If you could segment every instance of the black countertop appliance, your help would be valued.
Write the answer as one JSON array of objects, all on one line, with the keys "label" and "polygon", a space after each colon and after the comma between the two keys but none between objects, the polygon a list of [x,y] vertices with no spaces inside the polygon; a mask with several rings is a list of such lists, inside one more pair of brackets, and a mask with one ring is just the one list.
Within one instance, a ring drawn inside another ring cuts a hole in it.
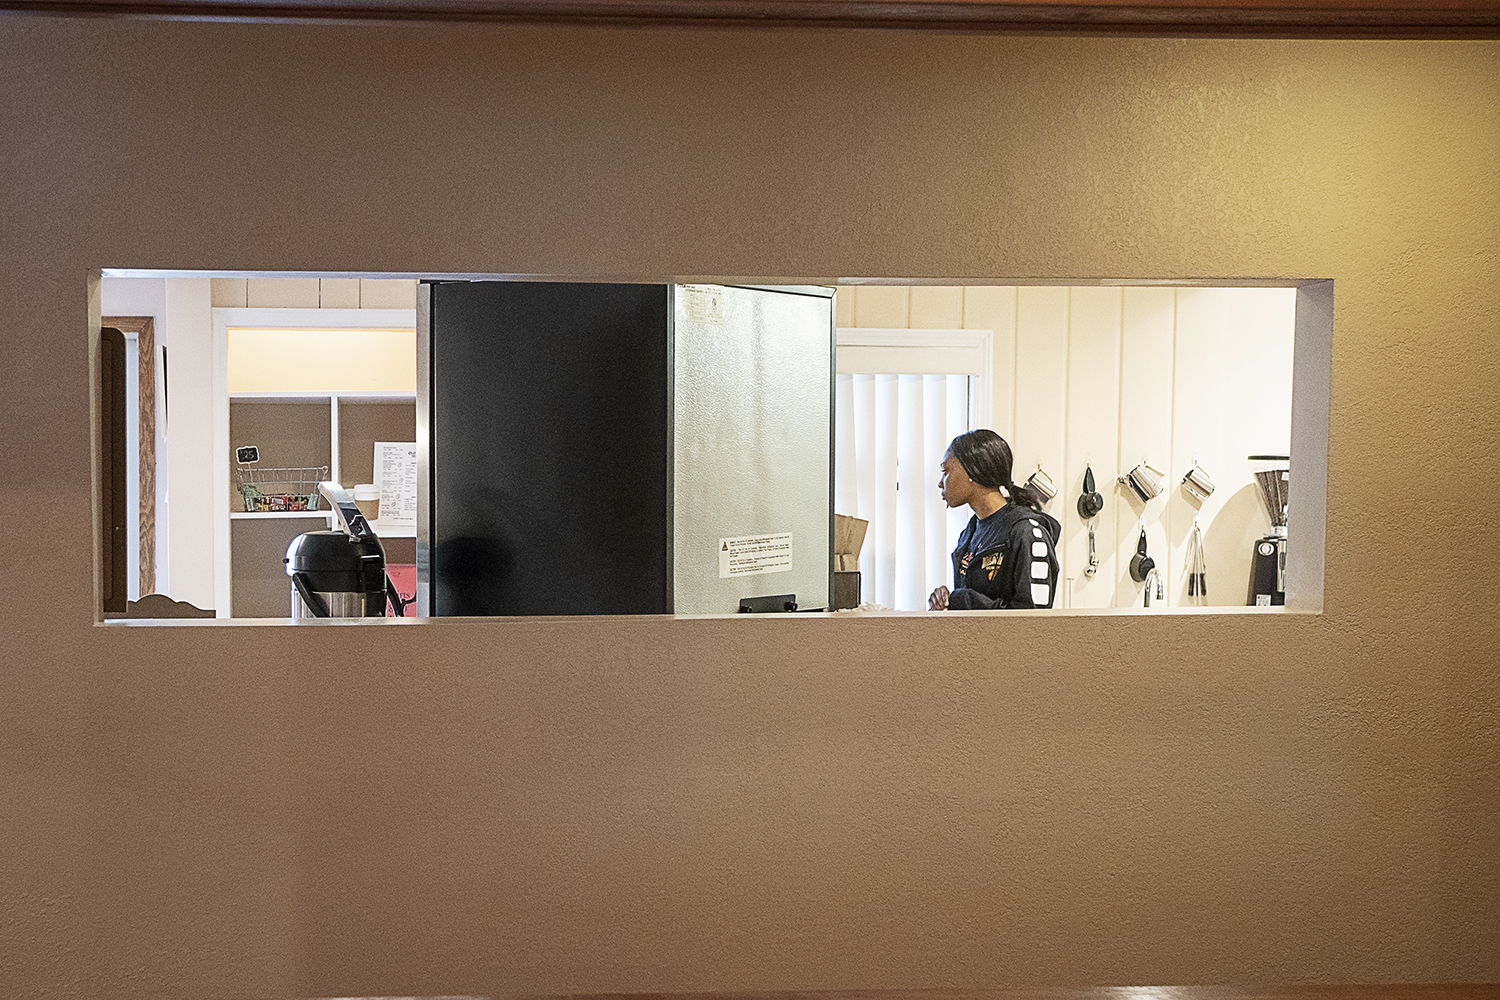
[{"label": "black countertop appliance", "polygon": [[1285,578],[1289,481],[1289,455],[1250,455],[1249,460],[1264,465],[1254,470],[1254,475],[1271,522],[1271,532],[1255,543],[1252,557],[1247,604],[1263,606],[1283,606],[1285,602]]},{"label": "black countertop appliance", "polygon": [[[381,543],[354,503],[353,494],[333,483],[321,483],[318,490],[328,499],[338,516],[342,530],[326,530],[303,533],[292,540],[284,559],[285,569],[291,581],[291,615],[293,619],[317,618],[382,617],[386,615],[388,596],[395,593],[387,578],[385,554]],[[397,599],[398,614],[402,603]]]}]

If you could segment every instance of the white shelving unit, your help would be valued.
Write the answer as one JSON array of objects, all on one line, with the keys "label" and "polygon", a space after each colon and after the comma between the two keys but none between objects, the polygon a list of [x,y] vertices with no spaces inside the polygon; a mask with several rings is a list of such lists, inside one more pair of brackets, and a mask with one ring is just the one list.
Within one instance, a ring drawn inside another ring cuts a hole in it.
[{"label": "white shelving unit", "polygon": [[[332,527],[335,514],[326,510],[295,512],[247,512],[231,511],[230,520],[289,519],[302,518],[322,520]],[[369,523],[378,536],[388,538],[398,538],[415,537],[416,533],[415,528],[410,526],[382,525],[381,520],[377,519]]]},{"label": "white shelving unit", "polygon": [[[227,344],[229,328],[283,329],[414,329],[416,310],[316,309],[214,309],[214,448],[223,463],[215,483],[215,607],[217,617],[231,617],[234,581],[234,539],[238,530],[251,530],[248,524],[259,523],[274,531],[267,522],[286,522],[298,532],[333,526],[335,515],[327,510],[252,513],[233,509],[239,505],[231,447],[231,408],[248,405],[312,407],[318,412],[308,414],[308,423],[319,425],[327,418],[327,463],[330,479],[352,488],[353,482],[345,483],[340,450],[348,444],[341,432],[356,406],[410,402],[415,411],[415,391],[359,391],[227,392]],[[371,523],[377,535],[386,539],[415,538],[415,527],[382,526],[379,520]],[[314,433],[304,444],[322,435]]]},{"label": "white shelving unit", "polygon": [[289,519],[296,518],[317,518],[325,520],[330,520],[332,516],[331,512],[323,510],[315,511],[277,512],[252,512],[232,511],[229,516],[233,520]]},{"label": "white shelving unit", "polygon": [[[296,403],[327,404],[330,417],[330,479],[349,487],[355,484],[343,483],[340,455],[340,405],[367,403],[385,403],[409,400],[415,405],[415,392],[388,391],[384,392],[361,391],[357,392],[296,393],[238,392],[227,394],[231,403],[238,401],[263,401],[269,403]],[[259,513],[231,512],[231,518],[287,517],[324,516],[331,520],[333,515],[327,511],[269,512]],[[389,527],[389,537],[415,537],[415,527]],[[371,525],[380,533],[377,521]]]}]

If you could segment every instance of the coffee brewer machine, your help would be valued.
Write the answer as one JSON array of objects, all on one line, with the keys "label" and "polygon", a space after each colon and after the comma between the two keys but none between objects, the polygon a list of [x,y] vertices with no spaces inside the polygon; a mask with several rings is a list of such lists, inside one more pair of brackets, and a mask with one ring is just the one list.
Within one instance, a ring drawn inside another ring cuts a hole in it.
[{"label": "coffee brewer machine", "polygon": [[1252,556],[1247,604],[1261,606],[1281,606],[1285,604],[1285,574],[1287,531],[1287,508],[1289,488],[1289,455],[1250,455],[1249,460],[1260,465],[1253,472],[1272,526],[1271,533],[1256,542]]},{"label": "coffee brewer machine", "polygon": [[405,603],[387,578],[384,548],[355,503],[353,491],[343,489],[335,482],[322,482],[317,489],[328,500],[339,521],[340,529],[308,532],[293,538],[283,562],[291,582],[291,618],[385,617],[388,600],[399,616]]}]

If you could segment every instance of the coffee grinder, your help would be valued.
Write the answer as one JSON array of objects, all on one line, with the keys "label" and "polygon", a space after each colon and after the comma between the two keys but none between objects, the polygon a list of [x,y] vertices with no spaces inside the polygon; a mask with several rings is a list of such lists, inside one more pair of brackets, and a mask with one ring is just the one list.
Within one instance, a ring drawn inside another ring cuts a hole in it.
[{"label": "coffee grinder", "polygon": [[291,581],[291,618],[385,617],[388,600],[399,616],[405,604],[387,578],[384,549],[355,502],[353,491],[343,489],[335,482],[321,482],[318,488],[338,518],[339,530],[309,531],[293,539],[284,558],[285,570]]},{"label": "coffee grinder", "polygon": [[1285,575],[1287,532],[1287,510],[1289,487],[1289,455],[1250,455],[1248,460],[1259,465],[1252,470],[1271,523],[1271,532],[1256,542],[1252,555],[1247,604],[1254,606],[1281,606],[1285,604]]}]

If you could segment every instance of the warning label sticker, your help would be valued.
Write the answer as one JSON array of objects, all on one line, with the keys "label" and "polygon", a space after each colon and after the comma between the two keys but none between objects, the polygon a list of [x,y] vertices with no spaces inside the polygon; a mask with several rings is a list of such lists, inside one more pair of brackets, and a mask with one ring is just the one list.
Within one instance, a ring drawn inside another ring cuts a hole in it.
[{"label": "warning label sticker", "polygon": [[783,572],[792,570],[792,533],[747,536],[720,539],[719,552],[719,577],[726,578]]},{"label": "warning label sticker", "polygon": [[723,324],[723,286],[690,284],[679,286],[686,317],[689,322],[700,325],[716,326]]}]

